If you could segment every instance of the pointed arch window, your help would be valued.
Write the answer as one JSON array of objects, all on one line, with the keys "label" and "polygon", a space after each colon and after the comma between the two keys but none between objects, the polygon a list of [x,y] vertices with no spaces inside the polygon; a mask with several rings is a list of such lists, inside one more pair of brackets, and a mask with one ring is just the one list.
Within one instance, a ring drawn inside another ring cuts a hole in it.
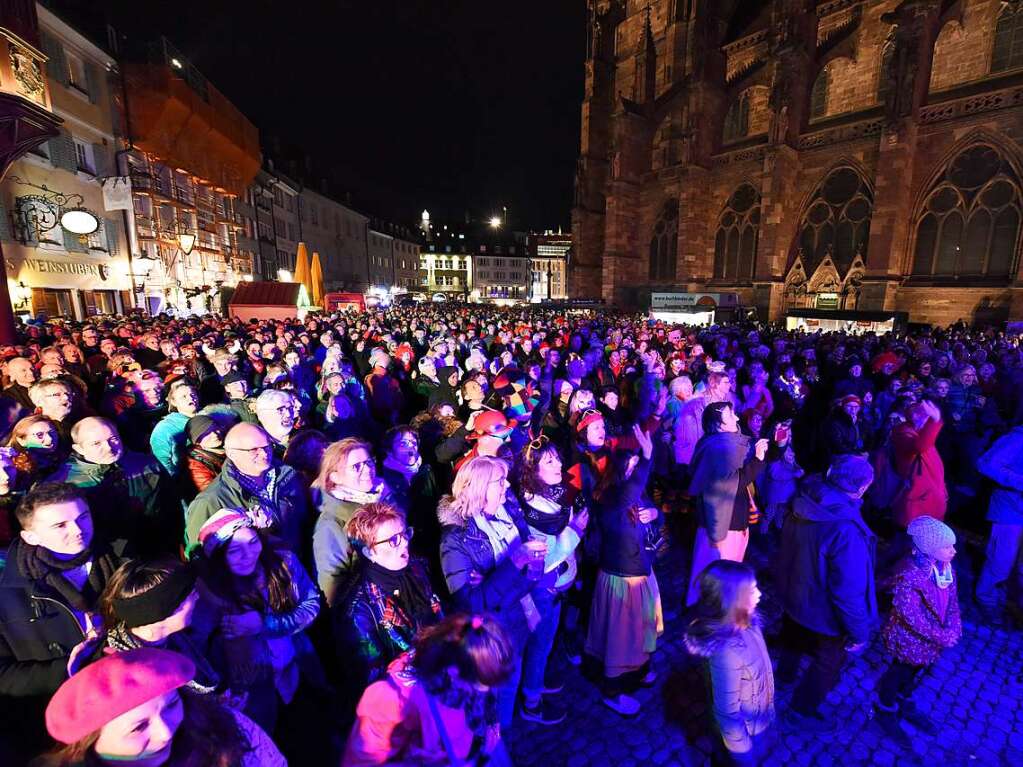
[{"label": "pointed arch window", "polygon": [[731,282],[748,282],[754,277],[760,218],[760,195],[750,184],[742,184],[730,197],[720,217],[715,240],[714,279]]},{"label": "pointed arch window", "polygon": [[996,24],[994,42],[992,52],[991,69],[992,73],[1013,69],[1023,66],[1023,6],[1006,4],[999,16]]},{"label": "pointed arch window", "polygon": [[723,133],[723,142],[728,143],[736,141],[747,136],[749,132],[749,90],[743,92],[732,102],[725,119]]},{"label": "pointed arch window", "polygon": [[865,263],[873,203],[872,192],[860,175],[849,166],[833,169],[816,189],[801,220],[798,238],[798,248],[802,252],[804,267],[810,275],[826,256],[830,254],[839,273],[844,274],[851,265],[856,255],[860,255]]},{"label": "pointed arch window", "polygon": [[828,101],[828,97],[830,86],[830,77],[829,68],[826,66],[820,70],[811,90],[810,103],[810,119],[813,120],[825,117],[827,113]]},{"label": "pointed arch window", "polygon": [[1021,187],[1019,178],[999,151],[988,145],[976,145],[961,152],[953,159],[927,196],[916,225],[916,237],[911,275],[916,276],[954,276],[1008,278],[1013,272],[1016,263],[1021,213]]},{"label": "pointed arch window", "polygon": [[677,200],[668,200],[664,205],[654,227],[650,243],[649,256],[649,280],[672,281],[676,278],[678,232],[678,217],[679,209]]}]

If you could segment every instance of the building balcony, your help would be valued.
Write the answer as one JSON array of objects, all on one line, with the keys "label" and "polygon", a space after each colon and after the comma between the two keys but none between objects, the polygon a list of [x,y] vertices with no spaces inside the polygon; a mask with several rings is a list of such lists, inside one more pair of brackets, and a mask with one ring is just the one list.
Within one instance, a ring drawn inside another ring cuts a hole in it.
[{"label": "building balcony", "polygon": [[191,189],[177,185],[173,185],[172,190],[172,195],[175,200],[188,206],[194,206],[194,196]]}]

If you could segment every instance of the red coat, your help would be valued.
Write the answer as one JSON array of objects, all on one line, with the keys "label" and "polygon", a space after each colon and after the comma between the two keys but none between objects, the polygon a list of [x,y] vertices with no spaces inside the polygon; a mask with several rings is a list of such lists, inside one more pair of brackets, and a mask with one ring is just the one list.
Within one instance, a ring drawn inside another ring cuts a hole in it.
[{"label": "red coat", "polygon": [[948,495],[945,484],[943,463],[935,447],[935,442],[942,427],[942,422],[928,419],[918,433],[909,422],[898,425],[892,432],[892,443],[895,471],[901,477],[909,480],[908,489],[898,494],[893,504],[893,519],[896,524],[904,528],[917,517],[927,515],[942,521],[946,512]]}]

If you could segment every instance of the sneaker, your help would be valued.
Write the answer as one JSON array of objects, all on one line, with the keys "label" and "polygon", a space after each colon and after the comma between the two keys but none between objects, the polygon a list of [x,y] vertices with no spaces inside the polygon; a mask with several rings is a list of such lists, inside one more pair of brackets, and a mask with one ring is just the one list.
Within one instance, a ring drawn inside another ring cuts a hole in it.
[{"label": "sneaker", "polygon": [[563,681],[557,680],[545,681],[541,693],[547,695],[551,695],[561,693],[564,689],[565,686]]},{"label": "sneaker", "polygon": [[547,701],[541,698],[540,703],[534,707],[530,707],[524,701],[521,707],[520,717],[527,721],[531,721],[546,726],[555,725],[561,723],[566,717],[566,712]]},{"label": "sneaker", "polygon": [[603,696],[602,701],[606,706],[613,710],[621,716],[630,717],[635,716],[640,711],[640,705],[639,701],[632,697],[623,693],[613,697]]},{"label": "sneaker", "polygon": [[789,732],[807,732],[821,734],[833,733],[837,728],[837,723],[832,720],[827,720],[819,715],[804,715],[790,708],[781,716],[781,726]]}]

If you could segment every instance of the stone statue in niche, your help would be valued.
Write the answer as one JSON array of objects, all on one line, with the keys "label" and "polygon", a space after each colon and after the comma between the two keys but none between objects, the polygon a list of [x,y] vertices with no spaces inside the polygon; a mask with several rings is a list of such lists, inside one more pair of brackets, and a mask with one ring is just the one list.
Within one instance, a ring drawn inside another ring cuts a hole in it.
[{"label": "stone statue in niche", "polygon": [[788,104],[783,104],[776,114],[772,127],[770,138],[772,144],[780,144],[785,143],[788,132]]},{"label": "stone statue in niche", "polygon": [[611,163],[611,179],[619,179],[621,175],[621,151],[615,151],[612,156]]},{"label": "stone statue in niche", "polygon": [[895,11],[882,14],[880,21],[894,25],[889,38],[895,45],[888,71],[884,73],[886,80],[885,111],[889,126],[895,126],[912,113],[919,66],[919,56],[926,9],[917,9],[914,15],[912,9],[908,9],[903,15]]}]

